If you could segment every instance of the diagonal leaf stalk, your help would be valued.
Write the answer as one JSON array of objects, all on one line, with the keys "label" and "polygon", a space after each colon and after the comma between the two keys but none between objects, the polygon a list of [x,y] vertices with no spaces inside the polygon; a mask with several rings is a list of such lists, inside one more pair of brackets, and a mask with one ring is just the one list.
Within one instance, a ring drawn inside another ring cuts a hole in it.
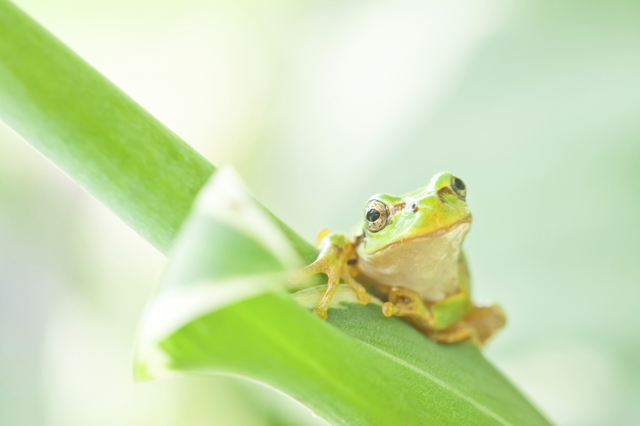
[{"label": "diagonal leaf stalk", "polygon": [[[460,424],[473,418],[472,424],[547,424],[531,405],[470,345],[443,347],[431,343],[399,320],[382,318],[375,306],[365,307],[347,303],[342,309],[333,309],[330,319],[334,327],[315,318],[283,292],[274,290],[224,307],[194,319],[162,342],[161,346],[171,357],[174,367],[189,370],[215,365],[217,370],[239,374],[269,383],[298,398],[336,424],[391,424],[402,419],[398,412],[409,411],[417,416],[428,404],[431,418],[440,423]],[[0,118],[161,251],[169,252],[198,192],[215,170],[212,165],[34,21],[6,0],[0,0]],[[297,253],[307,261],[313,259],[316,250],[276,218],[276,223]],[[470,401],[478,401],[499,416],[489,415]],[[206,343],[216,341],[216,351],[209,351]],[[417,387],[425,392],[418,401]],[[415,342],[409,348],[401,342]],[[448,381],[456,378],[456,388]]]},{"label": "diagonal leaf stalk", "polygon": [[[137,232],[166,255],[179,228],[189,211],[196,194],[214,171],[215,167],[98,72],[33,20],[8,1],[0,0],[0,118],[94,196],[106,205]],[[277,221],[297,249],[305,258],[312,258],[316,250],[284,224]]]}]

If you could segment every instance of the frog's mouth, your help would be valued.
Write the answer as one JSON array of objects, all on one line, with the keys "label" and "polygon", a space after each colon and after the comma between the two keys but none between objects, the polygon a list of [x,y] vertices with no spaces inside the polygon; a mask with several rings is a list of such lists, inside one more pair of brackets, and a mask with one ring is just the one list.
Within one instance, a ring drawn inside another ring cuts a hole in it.
[{"label": "frog's mouth", "polygon": [[468,215],[461,219],[444,228],[438,229],[434,231],[423,233],[418,233],[400,242],[395,242],[369,253],[370,256],[393,248],[399,245],[404,245],[408,243],[414,243],[423,240],[434,240],[445,236],[445,235],[453,233],[461,227],[467,224],[466,228],[472,221],[472,216]]}]

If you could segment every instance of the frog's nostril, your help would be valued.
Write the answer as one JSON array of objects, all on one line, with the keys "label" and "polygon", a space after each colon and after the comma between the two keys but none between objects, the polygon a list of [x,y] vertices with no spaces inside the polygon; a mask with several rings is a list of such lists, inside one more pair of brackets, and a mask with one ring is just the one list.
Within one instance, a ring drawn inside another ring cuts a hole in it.
[{"label": "frog's nostril", "polygon": [[419,209],[416,203],[412,203],[410,207],[410,208],[413,213],[417,213]]}]

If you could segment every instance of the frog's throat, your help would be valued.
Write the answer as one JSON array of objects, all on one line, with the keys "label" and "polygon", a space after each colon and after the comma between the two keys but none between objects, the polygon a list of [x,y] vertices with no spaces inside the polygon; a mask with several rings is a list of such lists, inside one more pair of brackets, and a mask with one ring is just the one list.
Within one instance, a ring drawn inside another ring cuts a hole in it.
[{"label": "frog's throat", "polygon": [[472,222],[472,215],[468,215],[463,218],[451,224],[450,226],[426,233],[419,233],[407,238],[400,242],[396,242],[389,244],[374,251],[368,254],[369,256],[380,253],[393,247],[396,245],[403,244],[408,241],[412,241],[417,239],[421,239],[434,238],[439,237],[451,231],[460,225]]}]

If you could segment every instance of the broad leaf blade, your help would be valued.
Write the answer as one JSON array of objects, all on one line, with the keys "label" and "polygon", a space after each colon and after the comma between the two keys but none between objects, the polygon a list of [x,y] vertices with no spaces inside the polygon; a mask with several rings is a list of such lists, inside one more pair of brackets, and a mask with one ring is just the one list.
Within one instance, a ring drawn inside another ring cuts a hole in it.
[{"label": "broad leaf blade", "polygon": [[185,219],[195,195],[215,169],[211,164],[84,61],[8,1],[0,0],[0,118],[104,203],[144,237],[164,252],[168,249],[178,228]]},{"label": "broad leaf blade", "polygon": [[[380,304],[358,305],[348,286],[342,286],[338,297],[329,311],[329,322],[325,323],[312,315],[307,307],[316,304],[325,288],[308,289],[293,297],[276,285],[285,283],[283,272],[297,264],[289,247],[288,254],[274,252],[288,240],[273,233],[277,228],[257,204],[225,173],[219,172],[204,191],[179,238],[163,289],[171,294],[198,294],[202,296],[172,298],[159,294],[164,312],[189,312],[159,331],[153,324],[154,314],[148,316],[143,330],[156,329],[155,333],[143,332],[137,366],[143,379],[179,372],[218,372],[235,374],[268,384],[297,399],[334,425],[413,425],[436,424],[461,425],[548,425],[546,421],[499,372],[492,367],[472,344],[442,345],[434,343],[399,319],[383,317]],[[224,238],[212,238],[220,229],[222,223],[249,238],[226,247]],[[232,223],[219,219],[226,214],[212,215],[207,206],[213,205],[220,209],[229,208],[228,217],[252,219],[253,223],[236,220]],[[224,249],[230,264],[227,275],[224,263],[200,253],[221,253]],[[228,297],[230,278],[241,284],[232,298]],[[275,240],[268,248],[272,253],[255,250],[257,246],[265,247],[266,235]],[[192,310],[185,308],[184,301],[205,301]],[[255,264],[272,266],[256,273]],[[158,312],[152,303],[150,312]]]}]

